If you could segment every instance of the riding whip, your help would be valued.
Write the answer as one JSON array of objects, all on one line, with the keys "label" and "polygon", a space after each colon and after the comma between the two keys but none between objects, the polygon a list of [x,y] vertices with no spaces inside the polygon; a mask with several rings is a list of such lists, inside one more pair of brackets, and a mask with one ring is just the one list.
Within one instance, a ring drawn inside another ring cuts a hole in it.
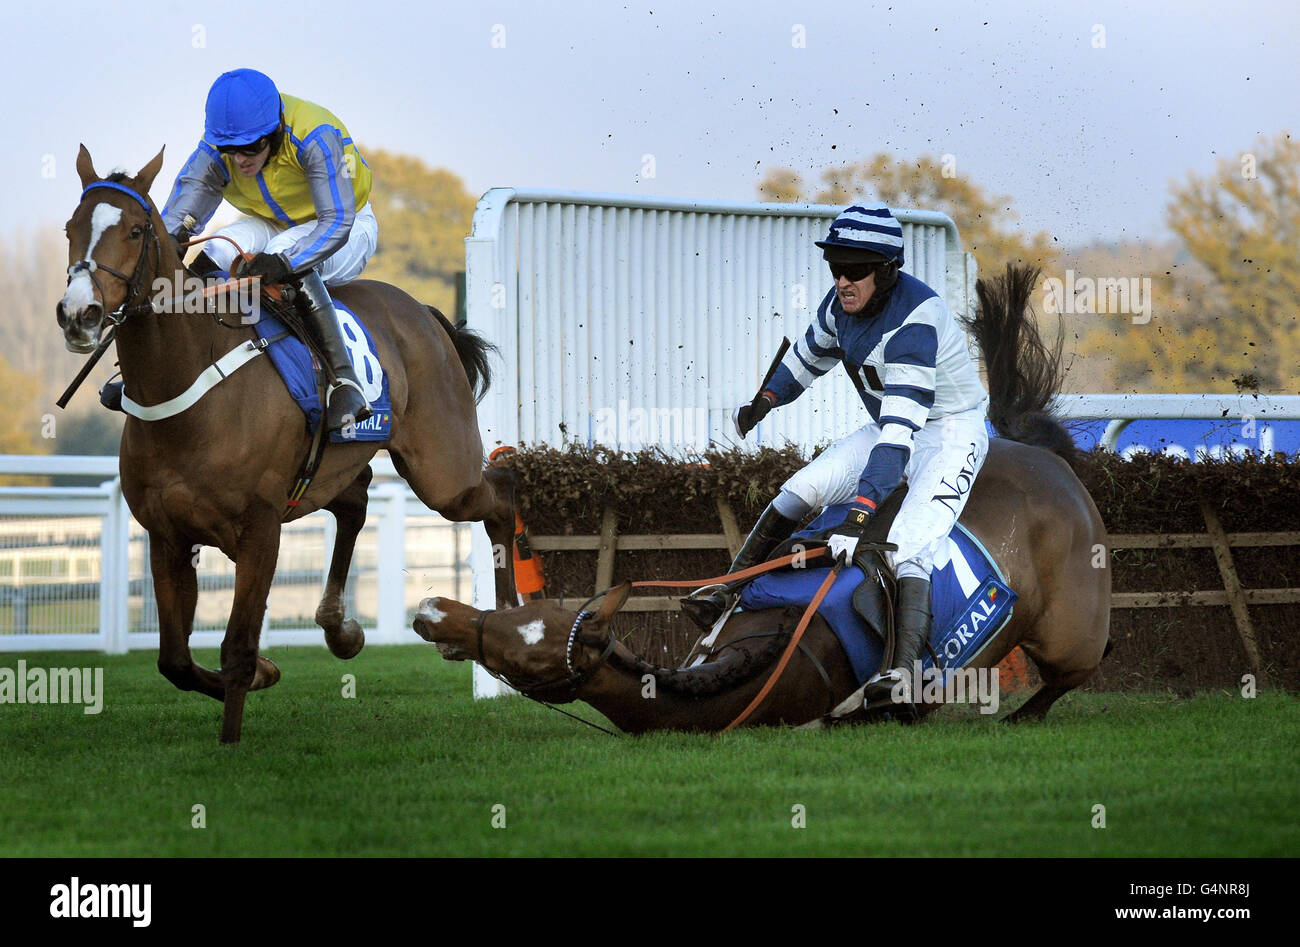
[{"label": "riding whip", "polygon": [[754,397],[751,402],[751,407],[756,407],[775,374],[791,344],[788,337],[783,337],[782,343]]},{"label": "riding whip", "polygon": [[112,342],[115,334],[116,326],[112,326],[107,332],[103,333],[100,344],[87,360],[70,385],[56,403],[59,408],[65,409],[68,402],[75,392],[94,368]]}]

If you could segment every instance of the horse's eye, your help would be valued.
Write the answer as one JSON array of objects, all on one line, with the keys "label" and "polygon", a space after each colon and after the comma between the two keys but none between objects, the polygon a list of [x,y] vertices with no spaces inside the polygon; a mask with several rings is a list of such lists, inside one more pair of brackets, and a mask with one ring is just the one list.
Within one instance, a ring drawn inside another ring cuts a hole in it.
[{"label": "horse's eye", "polygon": [[139,226],[134,226],[130,232],[130,239],[139,239],[143,232],[143,228]]}]

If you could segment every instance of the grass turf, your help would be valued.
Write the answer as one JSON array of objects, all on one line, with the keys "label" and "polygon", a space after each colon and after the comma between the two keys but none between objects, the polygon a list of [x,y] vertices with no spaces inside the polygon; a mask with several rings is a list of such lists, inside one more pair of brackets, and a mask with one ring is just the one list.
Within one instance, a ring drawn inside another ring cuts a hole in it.
[{"label": "grass turf", "polygon": [[[447,664],[427,645],[367,649],[349,663],[310,648],[272,650],[285,676],[275,688],[250,695],[240,747],[218,747],[219,703],[174,689],[155,671],[153,654],[7,654],[0,667],[104,667],[103,713],[86,716],[79,705],[0,705],[0,856],[521,856],[525,855],[964,856],[1294,856],[1300,853],[1300,827],[1288,816],[1299,808],[1300,699],[1270,692],[1251,699],[1223,691],[1184,701],[1164,694],[1071,694],[1059,701],[1046,722],[1009,728],[968,708],[942,710],[919,727],[883,725],[816,732],[753,729],[719,737],[671,734],[611,738],[522,699],[472,701],[467,664]],[[355,698],[344,698],[344,674],[355,674]],[[1105,828],[1093,828],[1098,806],[1105,806]],[[204,828],[194,828],[195,806],[203,806]],[[213,652],[199,652],[200,664],[217,665]]]}]

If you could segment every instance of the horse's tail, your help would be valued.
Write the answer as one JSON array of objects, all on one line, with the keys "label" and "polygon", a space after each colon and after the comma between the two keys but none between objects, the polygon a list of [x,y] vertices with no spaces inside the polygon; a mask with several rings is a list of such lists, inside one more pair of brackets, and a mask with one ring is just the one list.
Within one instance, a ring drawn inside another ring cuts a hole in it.
[{"label": "horse's tail", "polygon": [[465,328],[465,323],[453,324],[434,306],[426,305],[429,311],[450,337],[464,369],[476,402],[480,402],[490,386],[492,378],[489,356],[498,351],[497,346]]},{"label": "horse's tail", "polygon": [[1078,473],[1081,455],[1063,424],[1051,412],[1048,405],[1062,383],[1061,357],[1064,338],[1063,328],[1059,329],[1052,348],[1043,343],[1028,301],[1041,272],[1037,267],[1008,265],[1004,275],[975,283],[979,309],[967,325],[979,344],[986,365],[990,397],[989,418],[997,434],[1012,440],[1050,450],[1063,458]]}]

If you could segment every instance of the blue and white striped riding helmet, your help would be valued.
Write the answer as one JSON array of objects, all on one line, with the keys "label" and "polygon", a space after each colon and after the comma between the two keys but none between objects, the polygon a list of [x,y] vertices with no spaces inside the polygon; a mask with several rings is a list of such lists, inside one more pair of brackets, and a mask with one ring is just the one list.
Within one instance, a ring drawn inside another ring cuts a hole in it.
[{"label": "blue and white striped riding helmet", "polygon": [[830,262],[851,262],[876,258],[895,261],[900,267],[905,263],[902,226],[883,202],[871,202],[848,207],[832,223],[827,238],[815,244],[824,250],[824,258]]}]

